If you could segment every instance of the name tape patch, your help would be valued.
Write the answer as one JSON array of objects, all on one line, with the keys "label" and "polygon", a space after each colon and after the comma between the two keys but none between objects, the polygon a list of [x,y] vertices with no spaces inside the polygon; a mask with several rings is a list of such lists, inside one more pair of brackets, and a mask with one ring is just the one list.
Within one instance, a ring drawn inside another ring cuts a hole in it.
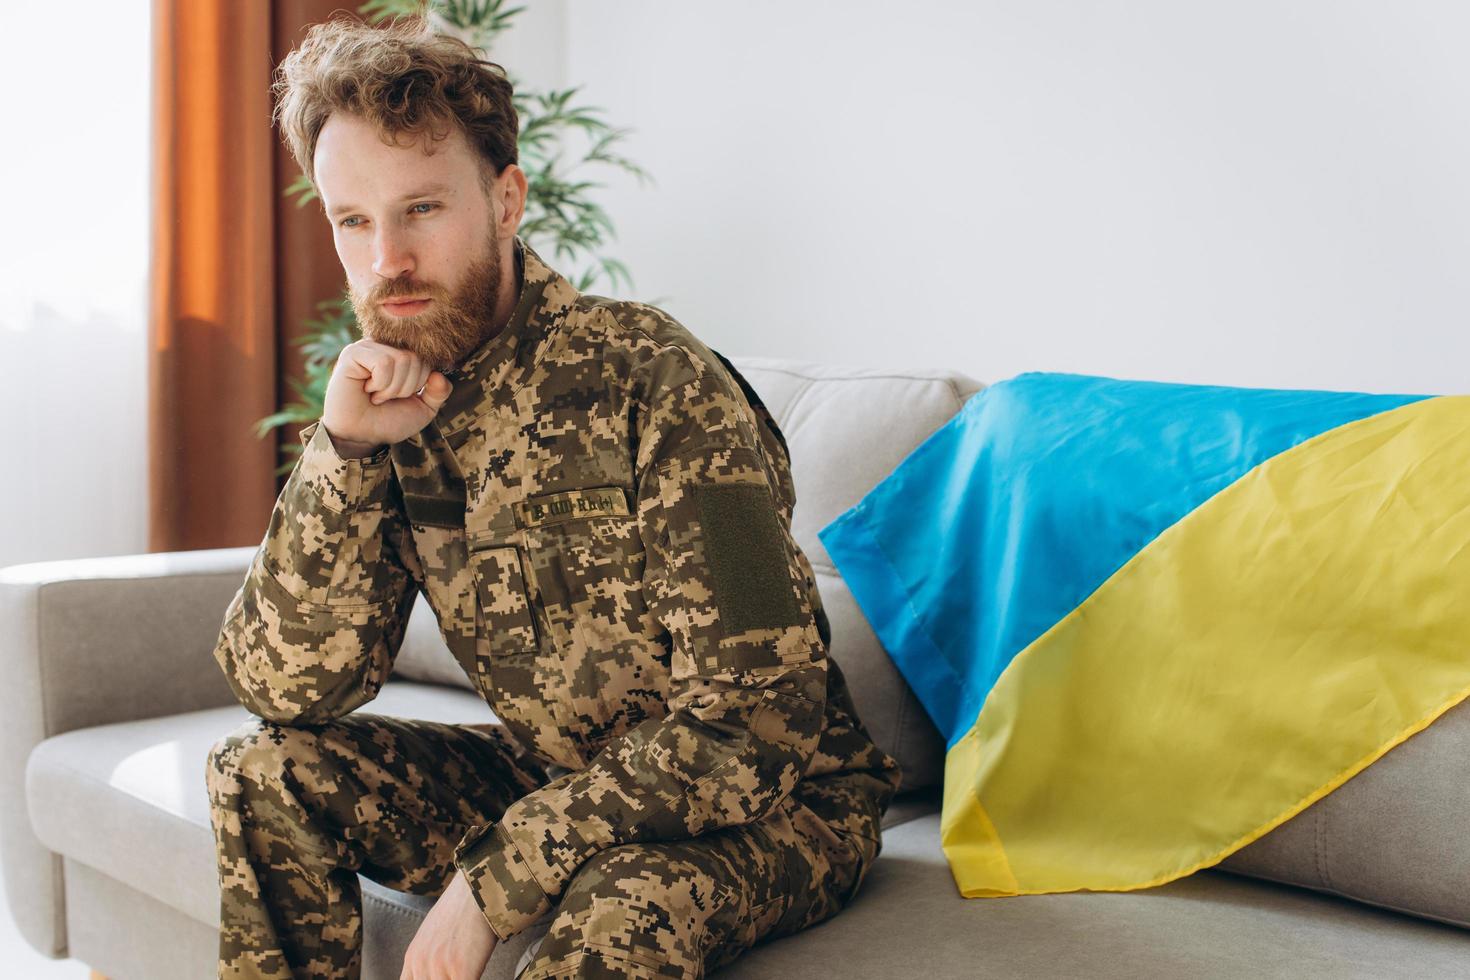
[{"label": "name tape patch", "polygon": [[521,527],[530,527],[586,517],[605,516],[629,516],[631,512],[624,489],[617,486],[571,490],[539,495],[520,502],[517,511]]}]

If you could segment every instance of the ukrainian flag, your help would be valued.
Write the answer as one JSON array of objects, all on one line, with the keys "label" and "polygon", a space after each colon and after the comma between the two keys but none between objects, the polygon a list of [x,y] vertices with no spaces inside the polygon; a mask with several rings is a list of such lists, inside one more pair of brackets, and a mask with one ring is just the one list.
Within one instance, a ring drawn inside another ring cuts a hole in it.
[{"label": "ukrainian flag", "polygon": [[1070,374],[1026,373],[981,391],[865,498],[819,533],[876,633],[948,740],[941,838],[961,894],[972,897],[1152,887],[1214,864],[1305,809],[1470,694],[1470,397],[1254,389],[1131,381]]}]

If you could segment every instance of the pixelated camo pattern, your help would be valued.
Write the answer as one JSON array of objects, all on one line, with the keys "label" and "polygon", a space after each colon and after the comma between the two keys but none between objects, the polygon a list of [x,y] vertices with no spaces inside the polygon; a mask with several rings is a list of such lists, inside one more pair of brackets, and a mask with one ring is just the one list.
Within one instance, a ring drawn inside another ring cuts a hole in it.
[{"label": "pixelated camo pattern", "polygon": [[[388,677],[415,597],[423,590],[453,654],[499,718],[522,763],[496,763],[518,790],[466,823],[452,850],[495,932],[505,939],[559,907],[532,973],[570,956],[570,935],[608,917],[588,917],[591,904],[680,874],[689,927],[633,919],[605,956],[646,964],[652,976],[691,976],[667,964],[720,961],[756,939],[826,917],[855,889],[878,850],[880,816],[899,783],[898,764],[873,744],[856,715],[840,670],[826,657],[830,635],[812,569],[789,532],[795,497],[784,440],[766,409],[730,364],[656,307],[580,294],[517,238],[524,286],[508,326],[448,375],[455,388],[435,420],[416,435],[365,459],[341,459],[318,421],[302,431],[304,453],[280,495],[261,546],[228,610],[214,654],[238,698],[274,732],[313,726],[336,732],[347,714],[372,700]],[[222,951],[252,949],[248,925],[263,898],[256,881],[274,853],[227,840],[221,835],[223,902],[239,904],[241,936],[222,935]],[[733,870],[772,875],[778,892],[753,904]],[[786,884],[794,866],[821,870],[822,885],[803,897]],[[216,830],[242,798],[217,786]],[[310,823],[316,807],[298,799],[282,828]],[[525,777],[546,764],[569,771],[552,781]],[[685,938],[639,939],[642,928]],[[314,900],[353,898],[341,887]]]}]

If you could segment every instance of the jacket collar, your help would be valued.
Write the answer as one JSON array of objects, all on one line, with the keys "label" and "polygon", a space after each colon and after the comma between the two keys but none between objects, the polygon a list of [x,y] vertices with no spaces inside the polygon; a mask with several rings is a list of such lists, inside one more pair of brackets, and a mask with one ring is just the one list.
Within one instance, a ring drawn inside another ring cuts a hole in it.
[{"label": "jacket collar", "polygon": [[437,415],[438,427],[443,434],[453,433],[498,405],[508,405],[550,338],[580,295],[570,281],[551,268],[518,234],[514,243],[514,257],[522,283],[516,308],[504,327],[468,356],[460,365],[444,373],[454,387],[449,398]]}]

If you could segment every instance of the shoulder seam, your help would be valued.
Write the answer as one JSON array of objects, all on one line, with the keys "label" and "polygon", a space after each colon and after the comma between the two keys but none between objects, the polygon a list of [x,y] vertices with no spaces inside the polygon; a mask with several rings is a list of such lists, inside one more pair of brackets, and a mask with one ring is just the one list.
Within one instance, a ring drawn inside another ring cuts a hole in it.
[{"label": "shoulder seam", "polygon": [[[601,312],[610,317],[617,326],[629,331],[638,333],[660,351],[673,350],[680,352],[698,370],[703,366],[703,362],[688,345],[662,340],[653,334],[643,322],[628,322],[621,319],[607,305],[597,304],[587,307],[588,312]],[[616,300],[615,302],[648,310],[653,310],[662,315],[668,317],[666,312],[652,305],[632,300]]]}]

